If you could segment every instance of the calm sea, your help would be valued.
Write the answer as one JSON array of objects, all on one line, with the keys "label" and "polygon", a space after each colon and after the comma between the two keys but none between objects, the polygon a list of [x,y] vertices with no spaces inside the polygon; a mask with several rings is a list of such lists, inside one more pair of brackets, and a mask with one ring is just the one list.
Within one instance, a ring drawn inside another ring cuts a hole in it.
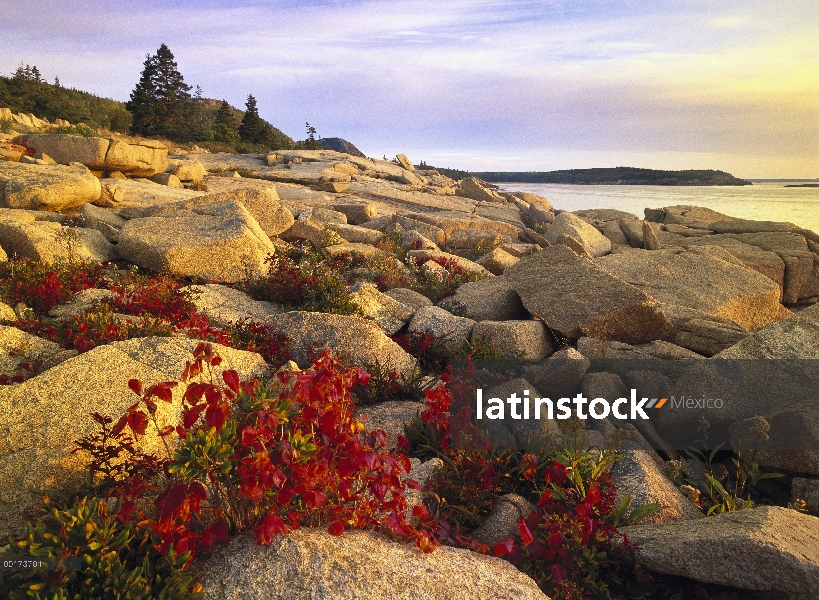
[{"label": "calm sea", "polygon": [[[505,191],[525,191],[546,197],[555,208],[570,211],[597,208],[613,208],[629,212],[643,218],[645,208],[658,208],[679,205],[691,205],[707,207],[727,215],[744,219],[790,222],[819,233],[819,188],[787,188],[785,184],[800,183],[795,181],[779,182],[756,182],[751,186],[672,186],[591,185],[541,184],[501,184],[500,188]],[[804,183],[818,183],[814,180]]]}]

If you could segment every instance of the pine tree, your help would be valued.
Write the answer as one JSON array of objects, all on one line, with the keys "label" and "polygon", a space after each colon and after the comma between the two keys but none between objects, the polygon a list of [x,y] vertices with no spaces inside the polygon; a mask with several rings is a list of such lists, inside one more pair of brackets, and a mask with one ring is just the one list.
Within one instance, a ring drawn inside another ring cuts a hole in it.
[{"label": "pine tree", "polygon": [[190,91],[191,87],[187,85],[178,69],[172,53],[166,45],[162,44],[154,56],[147,56],[140,79],[125,106],[133,115],[132,130],[138,134],[148,136],[156,135],[177,138],[184,135],[187,121],[193,107]]},{"label": "pine tree", "polygon": [[310,125],[309,122],[306,122],[306,128],[308,136],[308,139],[304,142],[303,147],[310,150],[321,150],[323,147],[320,141],[316,140],[315,135],[316,137],[317,132],[316,128]]}]

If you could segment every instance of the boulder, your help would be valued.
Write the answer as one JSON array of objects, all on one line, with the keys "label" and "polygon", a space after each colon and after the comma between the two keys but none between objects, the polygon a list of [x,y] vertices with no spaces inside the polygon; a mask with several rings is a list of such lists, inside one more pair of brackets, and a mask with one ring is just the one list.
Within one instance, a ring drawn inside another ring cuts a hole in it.
[{"label": "boulder", "polygon": [[548,600],[531,579],[503,560],[461,549],[442,547],[429,554],[420,553],[413,545],[396,543],[374,533],[365,531],[351,531],[338,538],[322,530],[301,528],[285,536],[279,536],[268,547],[257,544],[251,534],[236,536],[224,545],[217,545],[209,556],[195,567],[200,574],[205,600],[240,598],[244,600],[267,600],[291,598],[321,598],[325,600],[410,600],[421,598],[432,600]]},{"label": "boulder", "polygon": [[647,250],[660,250],[661,245],[656,233],[648,222],[643,221],[642,228],[643,248]]},{"label": "boulder", "polygon": [[342,243],[340,244],[336,244],[323,248],[332,256],[336,256],[340,254],[345,254],[350,255],[355,254],[359,254],[366,258],[373,256],[382,256],[386,255],[383,251],[369,244],[361,243]]},{"label": "boulder", "polygon": [[666,315],[679,327],[689,319],[705,316],[726,318],[749,330],[756,329],[777,320],[780,313],[780,289],[774,282],[753,270],[746,268],[723,249],[710,246],[691,250],[659,250],[647,252],[630,252],[602,257],[595,260],[595,265],[649,295],[661,304]]},{"label": "boulder", "polygon": [[84,166],[77,164],[69,166],[55,165],[31,165],[2,161],[0,165],[0,206],[10,208],[58,211],[79,206],[86,203],[97,201],[102,193],[99,180]]},{"label": "boulder", "polygon": [[321,222],[313,219],[303,220],[300,219],[293,222],[291,226],[285,231],[280,234],[281,238],[289,242],[293,242],[304,240],[318,247],[322,247],[344,243],[346,241],[334,231]]},{"label": "boulder", "polygon": [[651,456],[632,441],[626,441],[618,449],[622,457],[612,468],[612,480],[617,490],[615,504],[619,505],[626,495],[630,496],[632,509],[645,504],[654,503],[661,505],[661,510],[646,517],[641,523],[668,523],[696,519],[702,517],[700,510],[687,498],[680,491],[663,473]]},{"label": "boulder", "polygon": [[[198,341],[184,338],[140,338],[104,345],[70,359],[19,385],[0,389],[0,428],[4,433],[0,448],[0,535],[19,534],[25,523],[19,511],[41,505],[41,496],[33,489],[53,489],[71,493],[83,482],[89,457],[85,452],[71,454],[78,439],[99,430],[89,415],[94,411],[117,419],[135,402],[136,396],[128,387],[129,378],[139,378],[145,386],[179,378]],[[236,350],[213,344],[224,361],[217,371],[230,368],[238,370],[241,376],[263,378],[268,368],[258,354]],[[176,424],[181,415],[183,386],[176,386],[172,403],[159,402],[157,415],[161,423]],[[147,434],[140,439],[139,446],[143,451],[165,454],[164,446],[150,427]]]},{"label": "boulder", "polygon": [[497,232],[491,231],[459,230],[449,237],[447,243],[451,248],[460,249],[484,249],[491,248],[500,243],[501,237]]},{"label": "boulder", "polygon": [[684,323],[675,338],[676,344],[708,357],[713,356],[748,337],[749,333],[741,327],[728,323],[699,319],[691,319]]},{"label": "boulder", "polygon": [[717,357],[725,359],[815,359],[819,358],[819,303],[802,311],[791,317],[771,324],[758,330],[716,355]]},{"label": "boulder", "polygon": [[204,195],[168,205],[151,207],[142,211],[142,216],[160,216],[166,213],[181,209],[196,210],[212,204],[232,201],[239,203],[245,207],[268,237],[272,238],[288,230],[294,223],[293,215],[289,210],[281,205],[275,188],[269,187],[262,188],[242,188],[229,191]]},{"label": "boulder", "polygon": [[422,235],[417,231],[413,229],[401,231],[401,246],[406,250],[425,250],[440,251],[438,245]]},{"label": "boulder", "polygon": [[555,219],[555,215],[551,205],[539,201],[537,202],[530,203],[528,210],[528,221],[530,225],[550,225]]},{"label": "boulder", "polygon": [[[505,448],[513,446],[522,451],[533,446],[556,447],[561,434],[556,421],[541,412],[540,419],[535,418],[535,399],[545,396],[525,378],[519,377],[482,391],[484,411],[488,408],[490,399],[500,399],[504,405],[503,419],[489,419],[485,417],[474,421],[479,428],[484,428],[492,441],[497,447]],[[530,418],[515,418],[507,401],[514,394],[523,400],[517,407],[518,417],[525,417],[525,397],[530,398]]]},{"label": "boulder", "polygon": [[444,230],[436,226],[426,222],[417,220],[410,217],[395,215],[394,222],[400,225],[407,231],[414,230],[427,239],[438,245],[444,244],[446,237]]},{"label": "boulder", "polygon": [[118,242],[119,232],[127,220],[113,212],[104,209],[89,203],[82,205],[80,212],[85,221],[85,225],[89,228],[98,230],[109,242],[114,243]]},{"label": "boulder", "polygon": [[805,503],[805,509],[811,514],[815,516],[819,513],[819,479],[814,478],[794,477],[792,480],[792,495],[791,500],[792,504],[796,504],[800,500]]},{"label": "boulder", "polygon": [[412,290],[405,288],[395,288],[387,291],[385,294],[402,304],[409,306],[414,310],[417,310],[425,306],[431,306],[432,302],[425,296]]},{"label": "boulder", "polygon": [[582,219],[568,212],[560,212],[547,230],[544,236],[547,241],[553,244],[560,235],[564,234],[577,240],[591,256],[596,257],[608,254],[611,250],[611,242],[592,226]]},{"label": "boulder", "polygon": [[580,388],[580,385],[590,366],[589,360],[573,348],[564,348],[556,352],[540,364],[531,365],[525,369],[524,374],[526,378],[534,383],[538,390],[554,401],[564,397],[573,397]]},{"label": "boulder", "polygon": [[[63,350],[57,343],[24,332],[14,327],[0,325],[0,374],[6,375],[10,378],[16,375],[21,375],[28,378],[44,371],[77,354],[76,350]],[[29,366],[28,370],[22,367],[26,362]]]},{"label": "boulder", "polygon": [[308,366],[308,350],[327,348],[350,364],[364,368],[377,364],[384,369],[395,370],[403,377],[411,377],[415,368],[415,359],[385,335],[381,328],[375,322],[360,317],[323,313],[296,311],[270,317],[270,322],[277,331],[285,336],[289,343],[289,351],[294,360],[302,367]]},{"label": "boulder", "polygon": [[485,519],[479,528],[473,531],[470,535],[491,548],[497,543],[507,538],[515,538],[520,540],[520,534],[519,525],[521,520],[526,518],[538,509],[533,504],[518,494],[506,494],[498,499],[492,511]]},{"label": "boulder", "polygon": [[57,222],[35,220],[34,215],[21,212],[12,218],[7,214],[0,214],[0,245],[9,256],[14,254],[50,265],[57,261],[66,261],[78,259],[88,259],[102,263],[116,259],[117,252],[114,246],[108,242],[99,230],[84,228],[65,228]]},{"label": "boulder", "polygon": [[82,137],[64,134],[32,134],[24,136],[27,145],[36,149],[36,156],[46,153],[59,164],[81,163],[91,169],[105,171],[120,171],[129,175],[141,177],[148,177],[165,171],[168,165],[167,156],[167,147],[162,143],[152,140],[131,141],[89,137]]},{"label": "boulder", "polygon": [[[412,218],[435,226],[443,230],[447,238],[459,230],[465,229],[494,231],[502,235],[517,236],[520,229],[520,224],[507,223],[493,219],[468,214],[453,210],[440,210],[436,212],[412,213]],[[471,207],[468,212],[472,212]]]},{"label": "boulder", "polygon": [[[819,413],[819,398],[786,405],[763,417],[767,426],[756,416],[733,423],[729,427],[731,446],[736,449],[760,451],[756,458],[759,465],[773,470],[812,475],[819,475],[819,423],[816,418]],[[760,435],[760,425],[763,426],[764,435]]]},{"label": "boulder", "polygon": [[426,407],[425,403],[408,401],[388,401],[361,407],[359,410],[365,424],[366,431],[382,429],[387,433],[387,448],[392,449],[396,447],[398,436],[405,435],[405,426],[410,424]]},{"label": "boulder", "polygon": [[504,321],[528,318],[528,316],[517,293],[506,279],[502,277],[489,277],[475,282],[471,282],[461,285],[447,301],[454,303],[463,303],[466,308],[466,316],[476,321],[488,320],[493,321]]},{"label": "boulder", "polygon": [[346,215],[348,224],[356,225],[360,225],[378,217],[378,211],[376,203],[361,203],[332,204],[331,208]]},{"label": "boulder", "polygon": [[519,257],[513,255],[498,246],[475,262],[487,269],[491,273],[495,275],[502,275],[505,269],[515,264],[519,261]]},{"label": "boulder", "polygon": [[255,300],[247,294],[233,288],[217,284],[205,284],[185,287],[180,291],[189,293],[197,311],[206,315],[212,324],[219,326],[224,326],[241,321],[265,323],[273,316],[282,312],[282,306],[272,302]]},{"label": "boulder", "polygon": [[387,335],[394,335],[404,326],[414,313],[416,309],[401,303],[389,296],[380,292],[375,285],[368,283],[358,283],[351,288],[351,300],[361,311],[364,316],[376,322]]},{"label": "boulder", "polygon": [[456,194],[479,201],[497,201],[501,197],[488,189],[482,186],[480,181],[473,177],[467,177],[460,182]]},{"label": "boulder", "polygon": [[177,276],[196,277],[207,280],[223,282],[233,282],[260,276],[266,271],[265,257],[276,252],[272,244],[255,219],[242,204],[231,200],[196,207],[192,210],[182,209],[166,213],[161,217],[136,218],[128,221],[120,231],[118,250],[121,257],[136,265],[157,272],[169,272]]},{"label": "boulder", "polygon": [[408,328],[409,333],[429,334],[445,348],[450,351],[457,351],[463,348],[469,340],[475,323],[472,319],[456,316],[442,308],[434,306],[419,308],[414,314]]},{"label": "boulder", "polygon": [[482,275],[489,275],[488,271],[480,265],[474,262],[459,256],[440,251],[420,249],[422,250],[410,250],[407,257],[419,259],[424,262],[434,259],[438,259],[443,258],[449,261],[453,261],[465,271],[471,273]]},{"label": "boulder", "polygon": [[172,173],[168,172],[163,173],[158,173],[151,176],[149,180],[157,184],[178,189],[183,189],[184,187],[178,177]]},{"label": "boulder", "polygon": [[107,303],[112,304],[119,297],[116,293],[106,289],[89,288],[78,292],[73,295],[68,302],[55,306],[49,310],[49,316],[58,320],[66,320],[70,321],[74,316],[83,314],[93,309],[98,305],[102,303]]},{"label": "boulder", "polygon": [[197,183],[201,182],[204,178],[206,174],[205,167],[198,161],[186,159],[173,159],[169,161],[168,171],[177,177],[181,181],[187,181]]},{"label": "boulder", "polygon": [[471,338],[474,343],[486,343],[506,355],[532,361],[540,361],[555,352],[552,338],[541,321],[532,320],[510,321],[492,321],[484,320],[476,323],[473,329]]},{"label": "boulder", "polygon": [[761,506],[746,510],[724,513],[704,519],[677,522],[661,525],[639,525],[620,529],[639,547],[638,555],[649,570],[715,584],[770,594],[781,594],[792,600],[809,600],[819,596],[819,519],[785,508],[770,506]]},{"label": "boulder", "polygon": [[344,213],[323,207],[313,207],[310,217],[327,225],[347,225],[347,218]]},{"label": "boulder", "polygon": [[336,232],[343,239],[353,243],[361,243],[373,245],[377,244],[382,240],[383,236],[381,232],[363,227],[346,224],[336,224],[330,226],[330,229]]},{"label": "boulder", "polygon": [[523,258],[515,265],[506,270],[503,277],[519,295],[524,306],[531,314],[540,318],[551,328],[569,337],[577,338],[583,335],[635,344],[663,338],[672,328],[657,301],[646,293],[599,267],[595,262],[579,257],[566,246],[554,246]]},{"label": "boulder", "polygon": [[407,157],[405,154],[401,154],[396,155],[396,159],[401,167],[409,171],[414,171],[415,167]]}]

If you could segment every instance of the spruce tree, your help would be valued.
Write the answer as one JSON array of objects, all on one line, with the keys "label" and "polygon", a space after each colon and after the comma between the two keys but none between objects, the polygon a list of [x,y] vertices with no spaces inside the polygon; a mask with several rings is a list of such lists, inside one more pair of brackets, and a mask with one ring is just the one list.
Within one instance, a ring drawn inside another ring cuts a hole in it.
[{"label": "spruce tree", "polygon": [[191,87],[186,84],[168,47],[163,43],[154,56],[147,56],[140,79],[125,106],[133,115],[132,130],[138,134],[148,136],[158,135],[174,138],[184,137],[186,122],[194,107],[189,91]]}]

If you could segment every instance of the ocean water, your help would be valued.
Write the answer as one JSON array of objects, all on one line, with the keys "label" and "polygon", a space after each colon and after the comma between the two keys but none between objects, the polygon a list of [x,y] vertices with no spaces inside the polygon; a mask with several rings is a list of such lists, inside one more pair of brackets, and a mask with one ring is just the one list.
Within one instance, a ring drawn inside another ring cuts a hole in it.
[{"label": "ocean water", "polygon": [[[598,208],[612,208],[630,212],[643,219],[645,208],[659,208],[678,205],[692,205],[706,207],[733,217],[756,220],[788,222],[819,233],[819,188],[786,188],[785,184],[800,183],[793,181],[771,182],[755,182],[752,186],[665,186],[609,185],[529,184],[499,184],[500,189],[506,191],[525,191],[546,197],[555,208],[570,211]],[[814,180],[806,183],[818,183]]]}]

